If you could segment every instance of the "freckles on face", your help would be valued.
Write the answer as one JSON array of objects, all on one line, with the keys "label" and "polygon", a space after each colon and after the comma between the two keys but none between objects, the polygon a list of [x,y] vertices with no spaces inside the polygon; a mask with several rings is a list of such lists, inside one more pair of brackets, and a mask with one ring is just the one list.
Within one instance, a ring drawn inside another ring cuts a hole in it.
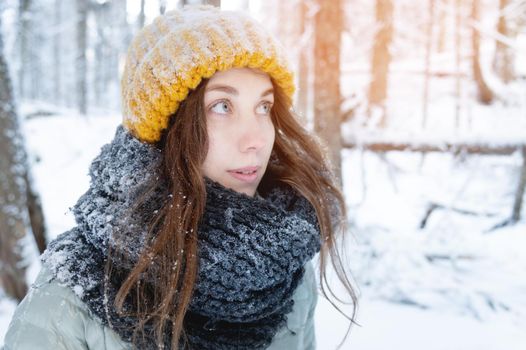
[{"label": "freckles on face", "polygon": [[266,73],[247,68],[235,68],[215,73],[209,80],[205,91],[204,102],[208,135],[208,151],[204,162],[202,166],[203,174],[213,180],[238,192],[253,196],[266,170],[275,139],[275,131],[271,116],[271,109],[274,102],[274,98],[271,80]]}]

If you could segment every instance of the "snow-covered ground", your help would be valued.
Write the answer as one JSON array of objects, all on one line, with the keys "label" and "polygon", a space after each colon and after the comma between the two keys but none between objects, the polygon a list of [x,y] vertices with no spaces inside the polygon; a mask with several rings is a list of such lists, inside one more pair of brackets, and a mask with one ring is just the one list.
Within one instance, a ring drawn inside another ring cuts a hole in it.
[{"label": "snow-covered ground", "polygon": [[[518,154],[506,157],[478,156],[457,159],[448,154],[417,154],[392,152],[384,156],[356,150],[346,150],[342,153],[344,161],[344,187],[349,208],[350,234],[347,239],[348,268],[352,273],[360,299],[356,322],[361,326],[354,326],[341,349],[437,349],[517,350],[526,348],[526,231],[526,209],[522,213],[523,220],[515,226],[488,232],[490,228],[510,215],[521,160]],[[88,187],[88,167],[102,145],[110,141],[120,120],[119,114],[92,113],[89,117],[78,116],[73,112],[65,110],[54,116],[25,119],[24,130],[36,187],[41,196],[50,239],[74,225],[73,215],[68,210]],[[321,296],[316,311],[317,343],[320,350],[336,349],[346,333],[348,321]],[[16,304],[0,296],[0,347]],[[25,254],[29,265],[27,280],[32,283],[40,267],[34,245],[29,243]],[[422,230],[419,225],[430,202],[443,205],[444,209],[435,210]],[[524,122],[514,119],[513,140],[519,139]],[[25,115],[40,108],[34,105],[22,105],[21,112]],[[455,209],[470,211],[478,215],[459,214]],[[338,304],[347,314],[351,307]],[[501,139],[505,139],[505,132],[500,132]]]}]

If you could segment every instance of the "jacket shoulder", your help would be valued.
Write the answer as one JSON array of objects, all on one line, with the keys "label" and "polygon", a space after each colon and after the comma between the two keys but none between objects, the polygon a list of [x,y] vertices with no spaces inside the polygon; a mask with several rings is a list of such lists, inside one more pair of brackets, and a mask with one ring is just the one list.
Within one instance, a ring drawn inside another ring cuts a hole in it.
[{"label": "jacket shoulder", "polygon": [[25,297],[16,309],[6,334],[4,350],[47,349],[127,349],[126,345],[120,339],[112,330],[102,325],[99,320],[93,317],[87,306],[69,287],[62,285],[55,279],[47,268],[43,266],[35,281]]}]

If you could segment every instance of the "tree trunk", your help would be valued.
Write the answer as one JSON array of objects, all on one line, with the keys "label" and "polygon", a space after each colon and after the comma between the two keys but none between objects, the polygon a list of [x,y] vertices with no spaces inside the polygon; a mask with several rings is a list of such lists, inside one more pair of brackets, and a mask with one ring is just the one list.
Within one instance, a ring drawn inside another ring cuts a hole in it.
[{"label": "tree trunk", "polygon": [[107,39],[105,36],[105,27],[107,26],[105,12],[107,8],[107,3],[98,4],[96,1],[93,5],[93,11],[95,19],[95,27],[96,36],[94,45],[94,69],[92,70],[93,78],[92,84],[94,100],[98,106],[104,103],[103,98],[104,85],[103,77],[105,76],[106,58],[104,54],[107,46]]},{"label": "tree trunk", "polygon": [[[106,59],[107,64],[106,71],[104,78],[106,89],[110,90],[107,96],[118,96],[120,91],[119,76],[119,62],[123,59],[132,39],[132,32],[127,20],[128,5],[126,0],[113,0],[109,5],[109,9],[110,13],[108,17],[108,21],[113,28],[108,40]],[[115,105],[109,106],[114,109],[119,107],[119,103],[114,101]]]},{"label": "tree trunk", "polygon": [[340,86],[340,52],[342,25],[342,8],[340,0],[318,0],[318,10],[315,17],[314,54],[315,59],[314,68],[314,130],[328,146],[328,150],[334,173],[341,185],[341,147],[342,143],[341,134],[341,116],[340,105],[341,101]]},{"label": "tree trunk", "polygon": [[240,0],[239,5],[240,9],[247,11],[249,10],[249,0]]},{"label": "tree trunk", "polygon": [[[472,54],[473,52],[472,62],[473,76],[477,85],[478,91],[478,99],[481,103],[485,104],[489,104],[493,101],[494,95],[484,79],[481,68],[480,63],[480,35],[478,29],[473,26],[472,29]],[[477,22],[479,19],[479,0],[472,0],[472,7],[471,16],[473,21]]]},{"label": "tree trunk", "polygon": [[425,128],[427,122],[428,104],[428,100],[430,80],[430,66],[432,49],[434,20],[435,0],[428,0],[428,12],[427,35],[426,42],[425,65],[424,90],[423,99],[422,125],[423,128]]},{"label": "tree trunk", "polygon": [[309,110],[308,98],[309,94],[309,78],[310,74],[309,63],[312,56],[311,40],[307,40],[304,36],[309,34],[307,33],[311,24],[311,18],[308,18],[308,7],[305,1],[299,1],[299,18],[300,22],[299,31],[299,40],[300,44],[298,62],[298,80],[297,109],[304,125],[308,120],[307,114]]},{"label": "tree trunk", "polygon": [[286,48],[290,47],[292,50],[292,45],[297,43],[297,39],[299,15],[297,4],[298,0],[293,0],[291,1],[277,1],[272,8],[272,13],[275,17],[277,19],[276,34],[280,41]]},{"label": "tree trunk", "polygon": [[[513,50],[504,43],[499,40],[496,40],[496,45],[493,63],[493,68],[496,73],[504,83],[510,82],[514,77],[514,71],[513,62],[514,64]],[[509,4],[511,0],[499,0],[499,18],[497,26],[497,30],[499,34],[507,38],[511,37],[505,14],[505,9]]]},{"label": "tree trunk", "polygon": [[26,186],[27,205],[30,223],[32,231],[39,253],[42,254],[47,246],[47,233],[45,224],[45,220],[41,203],[39,195],[33,190],[32,181],[29,175],[30,174],[29,167],[24,175],[24,179]]},{"label": "tree trunk", "polygon": [[220,9],[221,5],[221,0],[205,0],[205,3],[211,5],[216,6],[214,7],[219,7]]},{"label": "tree trunk", "polygon": [[[54,63],[53,70],[54,89],[53,98],[55,104],[60,105],[61,103],[61,69],[62,65],[61,60],[62,49],[61,40],[62,36],[60,30],[56,30],[56,31],[53,37],[53,55]],[[54,24],[55,28],[59,28],[62,23],[61,8],[61,4],[62,0],[55,0],[54,11]]]},{"label": "tree trunk", "polygon": [[75,68],[76,70],[77,106],[79,113],[85,115],[87,112],[87,66],[86,52],[87,48],[87,26],[88,4],[88,0],[76,0],[77,20],[76,30],[77,42],[77,51]]},{"label": "tree trunk", "polygon": [[28,52],[28,42],[29,32],[30,14],[31,0],[20,0],[19,4],[18,15],[18,21],[19,61],[20,59],[18,70],[18,95],[22,98],[26,96],[26,75],[28,62],[27,58],[29,57]]},{"label": "tree trunk", "polygon": [[522,160],[523,160],[520,172],[517,190],[515,194],[515,198],[511,218],[512,222],[517,222],[520,220],[522,205],[523,200],[526,186],[526,145],[522,149]]},{"label": "tree trunk", "polygon": [[93,90],[93,97],[96,105],[100,107],[105,105],[106,95],[104,89],[107,85],[104,84],[104,77],[107,76],[105,69],[107,65],[105,62],[103,51],[103,47],[104,43],[101,40],[105,40],[99,36],[97,39],[99,41],[95,44],[94,51],[94,64],[95,66],[92,72],[93,76],[93,80],[92,84]]},{"label": "tree trunk", "polygon": [[[20,133],[14,105],[11,83],[7,63],[4,58],[2,33],[0,31],[0,225],[1,229],[0,236],[0,284],[6,294],[20,301],[25,295],[27,291],[27,285],[25,279],[25,272],[26,268],[22,263],[22,246],[21,241],[27,233],[28,227],[28,220],[26,191],[24,177],[26,170],[26,157],[23,147],[22,137]],[[0,17],[0,29],[1,27],[1,15]]]},{"label": "tree trunk", "polygon": [[277,36],[284,47],[288,49],[288,54],[292,60],[296,63],[299,71],[296,78],[298,88],[296,94],[296,103],[294,107],[297,112],[302,124],[306,124],[307,119],[306,115],[307,109],[308,79],[309,79],[308,65],[309,59],[312,55],[311,45],[304,36],[309,29],[310,19],[306,18],[308,9],[308,5],[305,1],[297,0],[291,1],[279,1],[269,8],[269,15],[276,19],[275,27],[277,32]]},{"label": "tree trunk", "polygon": [[455,97],[456,101],[455,110],[455,130],[458,130],[460,122],[461,96],[461,16],[462,0],[455,0],[455,59],[456,73],[457,73],[455,81]]},{"label": "tree trunk", "polygon": [[378,28],[375,37],[372,57],[371,74],[371,82],[369,86],[369,95],[368,93],[369,104],[371,107],[378,106],[383,111],[382,116],[381,126],[385,125],[385,101],[387,96],[388,80],[388,74],[391,57],[389,49],[392,40],[393,30],[393,5],[391,0],[376,0],[376,21]]},{"label": "tree trunk", "polygon": [[145,23],[145,0],[141,0],[140,11],[138,18],[138,29],[140,29],[144,27]]},{"label": "tree trunk", "polygon": [[31,2],[31,9],[24,15],[29,17],[29,23],[27,43],[27,64],[25,69],[27,73],[26,77],[29,89],[26,94],[30,99],[37,100],[45,100],[49,98],[49,90],[47,82],[44,79],[44,75],[48,73],[44,69],[47,58],[41,53],[45,52],[45,42],[47,38],[44,29],[44,20],[50,20],[44,17],[44,5],[40,2]]},{"label": "tree trunk", "polygon": [[436,7],[439,9],[439,24],[438,22],[439,27],[438,38],[437,51],[441,53],[445,51],[446,43],[447,24],[447,20],[448,16],[447,15],[448,11],[447,8],[449,5],[449,0],[442,0],[438,2],[439,6]]},{"label": "tree trunk", "polygon": [[434,152],[445,153],[449,153],[455,156],[467,154],[487,155],[510,156],[526,146],[524,143],[514,144],[505,143],[501,144],[487,144],[483,142],[441,142],[439,143],[409,142],[387,141],[373,140],[346,141],[342,144],[344,148],[358,148],[361,150],[366,150],[377,153],[393,151],[400,152],[410,152],[429,153]]}]

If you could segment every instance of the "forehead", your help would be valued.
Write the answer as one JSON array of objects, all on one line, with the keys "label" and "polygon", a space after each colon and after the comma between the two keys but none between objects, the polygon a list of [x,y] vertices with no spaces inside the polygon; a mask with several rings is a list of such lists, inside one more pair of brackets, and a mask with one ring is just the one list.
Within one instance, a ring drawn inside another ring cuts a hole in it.
[{"label": "forehead", "polygon": [[265,86],[271,87],[272,85],[270,77],[268,74],[260,70],[246,67],[242,68],[233,68],[223,71],[219,71],[214,74],[209,80],[209,84],[217,82],[225,83],[240,84],[245,82],[249,80],[253,83]]}]

